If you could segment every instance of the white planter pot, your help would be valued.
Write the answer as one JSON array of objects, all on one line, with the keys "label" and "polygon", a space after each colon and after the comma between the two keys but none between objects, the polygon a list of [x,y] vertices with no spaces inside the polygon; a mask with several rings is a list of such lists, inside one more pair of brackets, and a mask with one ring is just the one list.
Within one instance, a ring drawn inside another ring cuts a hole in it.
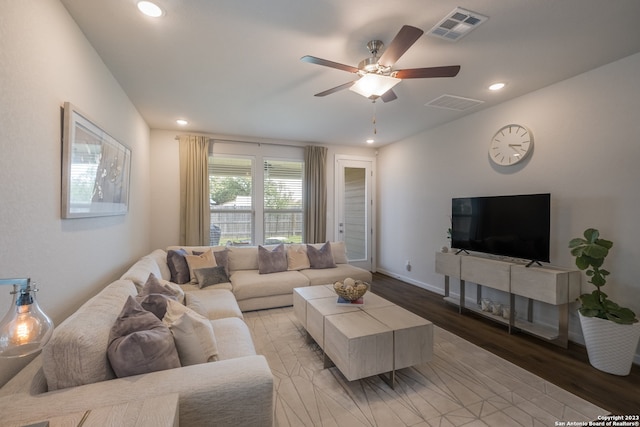
[{"label": "white planter pot", "polygon": [[600,370],[611,374],[624,376],[629,374],[637,346],[640,339],[640,322],[629,325],[624,325],[596,317],[585,317],[578,312],[589,359],[591,365]]}]

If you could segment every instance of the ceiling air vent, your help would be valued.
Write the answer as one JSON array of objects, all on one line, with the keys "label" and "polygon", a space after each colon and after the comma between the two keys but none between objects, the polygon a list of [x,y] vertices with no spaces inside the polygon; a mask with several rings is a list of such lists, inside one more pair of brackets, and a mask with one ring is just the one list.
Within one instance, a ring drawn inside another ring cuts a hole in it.
[{"label": "ceiling air vent", "polygon": [[451,41],[457,41],[463,37],[488,19],[488,17],[471,11],[460,8],[456,8],[435,26],[429,30],[427,34],[436,37]]},{"label": "ceiling air vent", "polygon": [[469,109],[478,105],[482,104],[484,101],[467,98],[451,95],[445,94],[425,104],[427,106],[459,111],[463,111]]}]

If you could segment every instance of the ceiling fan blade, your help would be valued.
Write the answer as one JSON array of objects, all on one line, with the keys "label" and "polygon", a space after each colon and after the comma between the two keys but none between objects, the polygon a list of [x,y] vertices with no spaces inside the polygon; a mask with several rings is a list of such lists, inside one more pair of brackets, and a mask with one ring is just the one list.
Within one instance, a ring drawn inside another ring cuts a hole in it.
[{"label": "ceiling fan blade", "polygon": [[381,65],[385,67],[392,67],[397,61],[421,36],[424,32],[420,29],[412,26],[404,25],[385,50],[378,62]]},{"label": "ceiling fan blade", "polygon": [[386,103],[394,100],[397,99],[397,95],[395,93],[392,89],[390,89],[381,96],[382,101]]},{"label": "ceiling fan blade", "polygon": [[357,67],[355,67],[335,62],[319,58],[312,56],[306,55],[301,58],[302,61],[310,63],[329,67],[349,72],[353,73],[357,73],[359,71]]},{"label": "ceiling fan blade", "polygon": [[321,97],[329,95],[342,90],[347,89],[352,86],[355,82],[353,81],[335,87],[319,93],[318,93],[313,96],[320,97]]},{"label": "ceiling fan blade", "polygon": [[459,64],[454,66],[446,66],[436,67],[422,68],[399,70],[395,72],[395,77],[400,79],[423,78],[451,77],[455,77],[460,70]]}]

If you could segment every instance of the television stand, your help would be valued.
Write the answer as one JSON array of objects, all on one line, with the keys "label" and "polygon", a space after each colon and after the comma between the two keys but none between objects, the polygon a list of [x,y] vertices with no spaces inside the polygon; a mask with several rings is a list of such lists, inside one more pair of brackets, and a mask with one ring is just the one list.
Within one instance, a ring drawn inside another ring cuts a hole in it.
[{"label": "television stand", "polygon": [[528,268],[535,263],[538,266],[542,267],[542,265],[539,261],[535,260],[532,260],[528,263],[527,263],[525,267]]},{"label": "television stand", "polygon": [[[580,294],[581,273],[577,270],[568,270],[557,267],[533,266],[469,255],[459,255],[452,253],[437,253],[435,259],[435,272],[445,276],[445,301],[458,306],[460,315],[469,310],[506,325],[510,334],[517,330],[542,338],[564,348],[568,348],[568,332],[569,306]],[[483,287],[495,290],[511,308],[507,317],[491,314],[481,309],[482,291]],[[533,311],[533,303],[552,305],[558,309],[558,323],[556,327],[534,321]],[[460,286],[459,298],[450,297],[450,277],[459,278]],[[476,301],[468,302],[465,295],[467,282],[476,285]],[[526,298],[526,308],[522,317],[516,317],[516,304]]]}]

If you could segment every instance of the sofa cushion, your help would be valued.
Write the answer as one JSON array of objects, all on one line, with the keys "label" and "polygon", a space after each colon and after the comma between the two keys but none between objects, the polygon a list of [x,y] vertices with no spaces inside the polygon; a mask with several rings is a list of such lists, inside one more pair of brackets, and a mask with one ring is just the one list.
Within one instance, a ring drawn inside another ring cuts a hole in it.
[{"label": "sofa cushion", "polygon": [[111,329],[109,338],[108,353],[109,361],[117,377],[124,377],[180,367],[180,362],[172,334],[167,326],[153,314],[145,310],[133,297],[129,296],[123,307],[121,312]]},{"label": "sofa cushion", "polygon": [[203,316],[209,319],[216,319],[230,317],[234,317],[243,318],[242,313],[233,294],[229,290],[223,289],[213,289],[208,288],[191,292],[186,292],[186,296],[185,300],[188,307]]},{"label": "sofa cushion", "polygon": [[224,266],[217,266],[215,267],[210,267],[195,269],[194,272],[196,277],[197,285],[200,289],[222,283],[228,283],[229,279]]},{"label": "sofa cushion", "polygon": [[256,352],[250,331],[248,327],[244,321],[238,318],[228,318],[211,320],[211,322],[217,342],[218,348],[218,360],[225,360],[254,355]]},{"label": "sofa cushion", "polygon": [[43,371],[46,378],[49,391],[103,381],[115,378],[115,375],[108,361],[107,352],[110,330],[109,326],[113,324],[118,316],[128,296],[135,296],[137,292],[135,285],[130,280],[119,280],[110,284],[92,298],[85,303],[58,326],[54,330],[52,337],[42,351],[42,359]]},{"label": "sofa cushion", "polygon": [[233,285],[233,293],[237,300],[285,294],[292,294],[294,287],[308,286],[309,282],[307,277],[302,274],[298,271],[288,271],[273,273],[265,275],[260,275],[258,270],[243,270],[233,272],[231,278]]},{"label": "sofa cushion", "polygon": [[337,264],[336,268],[326,269],[313,269],[301,270],[300,273],[307,277],[310,285],[314,286],[316,285],[331,284],[337,281],[342,281],[346,278],[350,277],[356,280],[361,280],[371,284],[372,276],[369,271],[347,264]]},{"label": "sofa cushion", "polygon": [[326,242],[320,249],[318,249],[312,245],[307,245],[307,254],[310,261],[310,265],[312,269],[318,269],[333,268],[337,266],[333,258],[330,242]]},{"label": "sofa cushion", "polygon": [[162,285],[153,273],[150,273],[147,281],[139,293],[135,298],[142,308],[153,313],[160,320],[162,320],[166,312],[166,308],[168,299],[172,299],[178,302],[178,295],[172,290]]},{"label": "sofa cushion", "polygon": [[[196,284],[186,283],[188,284],[185,284],[179,285],[185,293],[196,291],[200,290],[201,288]],[[231,282],[225,282],[227,283],[222,283],[206,287],[207,290],[212,289],[223,289],[231,291],[232,290],[232,286]]]},{"label": "sofa cushion", "polygon": [[241,246],[233,246],[229,248],[228,256],[229,264],[229,271],[232,273],[241,270],[258,270],[258,248],[254,246],[249,246],[245,247]]},{"label": "sofa cushion", "polygon": [[288,269],[287,256],[284,244],[280,244],[271,250],[270,250],[260,245],[258,247],[258,269],[260,274],[266,274],[284,271]]},{"label": "sofa cushion", "polygon": [[310,268],[310,264],[306,249],[306,245],[292,244],[287,247],[287,252],[288,270],[301,270]]},{"label": "sofa cushion", "polygon": [[190,276],[190,283],[197,283],[197,278],[195,274],[195,270],[197,269],[217,266],[215,258],[211,250],[207,250],[201,254],[186,255],[185,258],[187,262],[189,268]]},{"label": "sofa cushion", "polygon": [[218,359],[218,352],[217,345],[212,325],[208,319],[189,308],[175,301],[168,301],[166,314],[163,319],[163,323],[168,326],[173,336],[175,344],[180,360],[182,366],[186,366],[214,361]]},{"label": "sofa cushion", "polygon": [[121,276],[120,280],[131,280],[135,284],[139,291],[140,291],[148,279],[149,273],[153,273],[157,277],[161,277],[161,272],[155,260],[148,256],[144,256],[136,262]]},{"label": "sofa cushion", "polygon": [[179,248],[177,249],[169,249],[167,253],[167,264],[171,274],[171,282],[181,284],[190,282],[190,274],[188,265],[185,257],[188,253],[185,249]]}]

